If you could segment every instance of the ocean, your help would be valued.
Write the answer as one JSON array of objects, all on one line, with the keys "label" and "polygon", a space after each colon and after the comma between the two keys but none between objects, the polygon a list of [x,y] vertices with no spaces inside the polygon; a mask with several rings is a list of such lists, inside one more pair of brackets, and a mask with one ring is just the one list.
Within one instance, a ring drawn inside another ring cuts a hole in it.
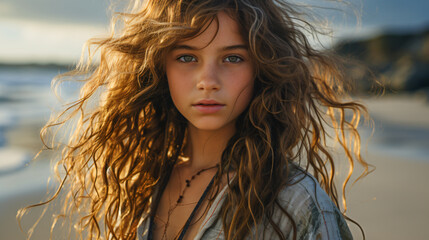
[{"label": "ocean", "polygon": [[[67,69],[60,66],[48,66],[26,65],[21,66],[7,65],[0,65],[0,176],[11,173],[23,168],[33,157],[34,151],[19,146],[15,146],[9,142],[7,136],[9,131],[15,130],[29,126],[42,126],[49,118],[51,111],[59,106],[59,102],[51,89],[51,82],[54,77],[60,73],[64,73]],[[66,98],[76,92],[76,89],[71,89],[63,92]],[[41,142],[35,142],[34,145],[39,146]],[[28,139],[21,140],[28,142]]]}]

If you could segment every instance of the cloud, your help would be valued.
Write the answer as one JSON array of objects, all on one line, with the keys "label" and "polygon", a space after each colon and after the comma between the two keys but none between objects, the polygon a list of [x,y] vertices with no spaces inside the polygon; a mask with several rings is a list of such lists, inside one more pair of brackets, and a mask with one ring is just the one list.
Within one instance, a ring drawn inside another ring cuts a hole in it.
[{"label": "cloud", "polygon": [[364,0],[363,5],[362,21],[365,26],[392,27],[405,27],[416,26],[421,27],[429,24],[429,14],[427,13],[429,8],[429,1],[425,0],[410,0],[406,1],[402,0]]},{"label": "cloud", "polygon": [[108,23],[108,17],[107,10],[110,3],[106,0],[2,0],[0,4],[0,19],[6,20],[9,19],[18,19],[44,22],[67,23],[80,23],[100,25],[104,25]]},{"label": "cloud", "polygon": [[0,0],[0,62],[55,62],[66,63],[75,62],[79,59],[83,44],[90,38],[105,35],[109,26],[109,18],[108,9],[112,0]]},{"label": "cloud", "polygon": [[105,36],[107,33],[107,28],[83,24],[69,24],[45,23],[26,21],[16,21],[5,23],[0,22],[0,53],[0,62],[19,62],[72,63],[78,61],[84,44],[89,38]]}]

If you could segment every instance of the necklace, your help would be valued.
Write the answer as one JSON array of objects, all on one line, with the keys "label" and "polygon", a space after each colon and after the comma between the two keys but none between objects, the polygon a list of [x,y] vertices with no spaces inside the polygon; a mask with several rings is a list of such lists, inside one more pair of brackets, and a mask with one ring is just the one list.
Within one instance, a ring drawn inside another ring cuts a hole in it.
[{"label": "necklace", "polygon": [[182,192],[179,196],[176,202],[176,206],[175,207],[182,202],[184,194],[187,188],[191,187],[190,186],[191,181],[193,180],[202,173],[209,170],[220,167],[219,166],[219,164],[215,164],[217,165],[210,167],[199,170],[198,172],[193,175],[192,175],[190,179],[186,179],[185,182],[186,183],[185,187],[182,191]]},{"label": "necklace", "polygon": [[[185,186],[178,198],[173,206],[169,206],[169,209],[167,215],[167,219],[164,223],[164,230],[161,239],[167,239],[167,230],[172,213],[179,205],[183,201],[184,195],[187,189],[188,188],[189,188],[192,181],[193,180],[202,173],[209,170],[220,167],[218,163],[214,166],[210,167],[199,170],[198,172],[191,176],[191,178],[185,180],[186,185]],[[184,234],[189,226],[191,221],[197,210],[206,196],[209,189],[213,183],[214,178],[213,178],[205,190],[199,201],[198,201],[196,206],[187,221],[182,231],[181,232],[179,239],[183,238]]]}]

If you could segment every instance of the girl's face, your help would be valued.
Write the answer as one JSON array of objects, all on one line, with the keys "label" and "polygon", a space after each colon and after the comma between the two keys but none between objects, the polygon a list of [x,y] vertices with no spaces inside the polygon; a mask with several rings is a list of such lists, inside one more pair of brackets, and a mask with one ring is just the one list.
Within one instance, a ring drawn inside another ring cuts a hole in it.
[{"label": "girl's face", "polygon": [[191,125],[201,130],[218,130],[224,128],[235,130],[234,124],[235,120],[247,107],[253,94],[254,78],[254,69],[246,43],[240,35],[238,24],[224,12],[220,12],[218,16],[219,24],[217,33],[217,24],[214,20],[203,33],[195,38],[177,43],[173,49],[168,53],[166,63],[166,71],[171,97],[176,107]]}]

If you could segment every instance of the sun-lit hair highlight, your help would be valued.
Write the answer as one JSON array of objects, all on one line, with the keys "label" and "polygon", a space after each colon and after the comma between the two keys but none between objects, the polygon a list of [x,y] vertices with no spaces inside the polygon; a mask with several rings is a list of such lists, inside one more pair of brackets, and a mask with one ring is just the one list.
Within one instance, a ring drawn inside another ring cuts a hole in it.
[{"label": "sun-lit hair highlight", "polygon": [[[368,165],[360,154],[360,136],[357,130],[361,115],[367,111],[364,106],[348,98],[346,82],[341,70],[340,59],[330,53],[312,48],[304,31],[318,32],[312,25],[304,20],[300,7],[280,0],[210,0],[202,1],[180,0],[151,0],[143,2],[135,0],[129,13],[116,14],[116,20],[123,20],[121,29],[113,22],[111,36],[88,41],[89,61],[83,60],[76,70],[58,77],[57,81],[72,77],[85,81],[79,100],[69,105],[63,113],[50,121],[41,132],[48,137],[51,130],[73,120],[77,122],[56,166],[64,172],[58,192],[47,203],[58,198],[60,191],[67,191],[61,215],[71,215],[70,220],[76,223],[75,230],[82,239],[134,239],[142,216],[148,214],[151,198],[156,188],[165,177],[169,175],[185,144],[186,120],[175,108],[170,97],[165,72],[165,55],[179,41],[197,36],[215,19],[218,12],[225,11],[239,24],[243,38],[247,43],[256,69],[255,90],[254,96],[247,110],[239,116],[236,133],[230,140],[222,156],[219,176],[230,171],[236,172],[236,176],[229,184],[226,200],[222,207],[220,216],[227,239],[243,239],[253,232],[254,227],[266,218],[279,236],[284,236],[271,217],[275,208],[281,207],[276,198],[280,191],[289,185],[289,169],[298,165],[314,176],[336,205],[346,211],[345,191],[356,162],[364,167],[363,177],[368,171]],[[336,164],[328,143],[329,139],[339,142],[350,170],[339,193],[335,186]],[[94,52],[90,51],[93,47],[100,54],[98,60],[93,59]],[[292,221],[296,235],[296,225],[288,213],[281,209]],[[93,98],[97,99],[95,106],[88,107]]]}]

